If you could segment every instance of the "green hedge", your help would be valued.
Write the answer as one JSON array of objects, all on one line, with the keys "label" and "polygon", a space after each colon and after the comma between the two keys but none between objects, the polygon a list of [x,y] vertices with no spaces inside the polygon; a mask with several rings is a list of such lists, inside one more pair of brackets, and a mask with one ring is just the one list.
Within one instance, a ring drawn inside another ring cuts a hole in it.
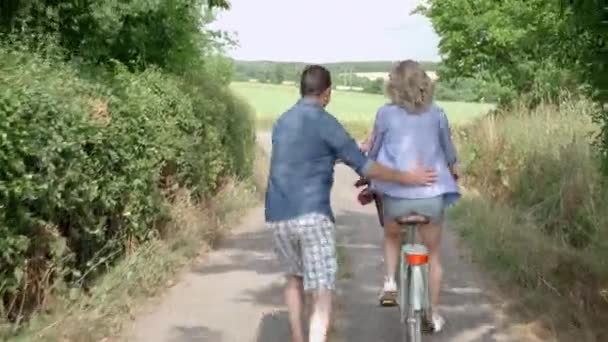
[{"label": "green hedge", "polygon": [[[0,46],[0,295],[4,302],[4,314],[15,320],[16,307],[35,308],[42,301],[55,281],[63,280],[82,285],[138,243],[157,236],[166,218],[166,204],[173,186],[188,186],[198,198],[212,195],[224,177],[233,176],[245,178],[250,175],[254,133],[250,110],[245,103],[234,97],[220,81],[214,86],[212,76],[204,84],[190,81],[150,68],[140,73],[131,73],[118,64],[105,73],[103,82],[84,76],[83,71],[62,62]],[[89,69],[91,75],[98,71]]]}]

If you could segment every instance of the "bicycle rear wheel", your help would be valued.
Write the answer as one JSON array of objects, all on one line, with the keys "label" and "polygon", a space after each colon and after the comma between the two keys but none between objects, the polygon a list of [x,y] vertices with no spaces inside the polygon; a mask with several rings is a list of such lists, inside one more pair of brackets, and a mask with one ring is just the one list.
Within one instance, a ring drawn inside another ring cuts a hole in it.
[{"label": "bicycle rear wheel", "polygon": [[402,330],[403,342],[422,342],[422,315],[421,311],[414,312],[412,317],[408,317],[402,326]]}]

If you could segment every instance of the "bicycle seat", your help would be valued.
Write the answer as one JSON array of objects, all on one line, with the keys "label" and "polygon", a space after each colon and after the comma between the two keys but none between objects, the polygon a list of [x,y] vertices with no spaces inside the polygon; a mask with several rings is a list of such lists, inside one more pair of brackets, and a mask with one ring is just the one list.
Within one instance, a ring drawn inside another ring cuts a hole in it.
[{"label": "bicycle seat", "polygon": [[422,225],[429,224],[431,219],[427,217],[422,215],[414,214],[410,214],[412,215],[407,215],[399,217],[396,218],[396,222],[401,225]]}]

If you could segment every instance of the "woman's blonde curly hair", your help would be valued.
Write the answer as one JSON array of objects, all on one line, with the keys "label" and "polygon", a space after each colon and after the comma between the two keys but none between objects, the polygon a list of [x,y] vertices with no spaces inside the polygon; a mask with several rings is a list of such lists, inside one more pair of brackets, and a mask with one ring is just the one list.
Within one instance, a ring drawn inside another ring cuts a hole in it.
[{"label": "woman's blonde curly hair", "polygon": [[385,92],[386,96],[391,100],[392,104],[399,106],[405,109],[410,113],[417,114],[427,111],[433,102],[434,90],[434,83],[419,64],[412,60],[407,60],[397,63],[390,73],[388,82],[386,83]]}]

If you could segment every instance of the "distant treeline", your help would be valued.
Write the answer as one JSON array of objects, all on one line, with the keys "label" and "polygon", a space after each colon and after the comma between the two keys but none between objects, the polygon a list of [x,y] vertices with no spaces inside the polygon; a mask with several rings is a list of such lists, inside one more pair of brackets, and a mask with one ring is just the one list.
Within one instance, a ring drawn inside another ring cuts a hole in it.
[{"label": "distant treeline", "polygon": [[[340,86],[349,87],[355,90],[367,93],[382,94],[384,86],[384,81],[380,76],[376,77],[363,76],[359,73],[388,73],[393,65],[393,61],[364,61],[360,62],[348,62],[324,63],[323,65],[331,71],[334,85],[336,87]],[[298,82],[300,74],[307,63],[295,62],[249,61],[233,61],[235,69],[234,80],[243,81],[255,80],[262,83],[269,83],[280,84],[284,82]],[[452,80],[448,82],[441,80],[437,81],[436,98],[443,101],[494,102],[494,98],[483,97],[479,82],[471,78]],[[420,62],[427,71],[437,72],[439,63],[433,62]]]},{"label": "distant treeline", "polygon": [[[255,79],[262,82],[280,83],[284,81],[296,81],[302,70],[308,63],[298,62],[283,62],[261,61],[234,61],[235,67],[236,79],[243,80]],[[362,61],[360,62],[346,62],[324,63],[322,64],[332,72],[337,83],[341,82],[338,75],[343,74],[347,74],[373,72],[388,72],[391,68],[394,62],[390,61]],[[437,67],[437,63],[433,62],[421,62],[427,71],[435,71]]]}]

